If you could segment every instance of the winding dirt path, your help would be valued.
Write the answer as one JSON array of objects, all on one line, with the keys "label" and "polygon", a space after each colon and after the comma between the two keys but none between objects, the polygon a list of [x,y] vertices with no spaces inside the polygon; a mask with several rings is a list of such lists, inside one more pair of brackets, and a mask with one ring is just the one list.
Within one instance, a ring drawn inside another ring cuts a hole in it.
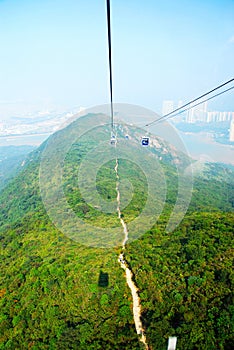
[{"label": "winding dirt path", "polygon": [[126,261],[124,257],[124,252],[126,244],[128,240],[128,230],[127,226],[122,217],[120,207],[120,196],[119,185],[118,164],[118,160],[116,157],[116,162],[115,169],[116,177],[117,207],[117,211],[122,227],[123,227],[124,237],[122,244],[122,251],[119,255],[118,260],[120,264],[121,268],[123,268],[125,272],[126,276],[126,280],[129,287],[131,291],[133,302],[133,314],[136,330],[138,335],[141,335],[140,340],[144,345],[146,350],[149,349],[144,332],[143,326],[141,320],[141,309],[140,298],[138,294],[138,289],[133,280],[133,274],[131,270],[128,266]]}]

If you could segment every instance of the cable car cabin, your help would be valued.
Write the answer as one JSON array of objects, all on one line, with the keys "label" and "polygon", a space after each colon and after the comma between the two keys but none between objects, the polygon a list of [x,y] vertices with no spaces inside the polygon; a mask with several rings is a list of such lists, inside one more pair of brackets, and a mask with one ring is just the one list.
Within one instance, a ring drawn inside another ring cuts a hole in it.
[{"label": "cable car cabin", "polygon": [[117,141],[115,135],[112,135],[110,141],[111,146],[112,145],[116,145]]},{"label": "cable car cabin", "polygon": [[129,140],[129,135],[127,133],[125,136],[126,141],[127,140]]},{"label": "cable car cabin", "polygon": [[144,146],[149,146],[149,141],[150,141],[149,137],[142,137],[141,141],[141,145]]}]

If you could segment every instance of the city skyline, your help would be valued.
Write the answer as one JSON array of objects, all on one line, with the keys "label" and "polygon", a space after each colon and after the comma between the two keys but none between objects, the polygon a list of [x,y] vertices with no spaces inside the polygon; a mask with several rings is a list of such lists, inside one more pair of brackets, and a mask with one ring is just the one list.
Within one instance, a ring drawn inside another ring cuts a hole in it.
[{"label": "city skyline", "polygon": [[[177,120],[181,121],[182,120],[188,123],[203,122],[207,123],[214,122],[230,121],[234,119],[234,111],[226,111],[208,110],[208,103],[207,101],[202,103],[197,106],[190,105],[188,110],[182,113],[182,109],[181,114],[177,115],[173,120]],[[162,104],[162,115],[165,115],[170,113],[174,110],[181,107],[183,105],[183,101],[179,100],[178,102],[174,102],[173,100],[165,100]]]}]

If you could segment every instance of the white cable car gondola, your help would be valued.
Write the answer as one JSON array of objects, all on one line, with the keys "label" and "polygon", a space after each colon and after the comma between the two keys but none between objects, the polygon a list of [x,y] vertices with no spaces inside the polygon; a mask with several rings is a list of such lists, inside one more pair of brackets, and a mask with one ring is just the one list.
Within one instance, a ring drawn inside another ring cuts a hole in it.
[{"label": "white cable car gondola", "polygon": [[141,145],[145,147],[149,146],[149,142],[150,140],[148,136],[145,136],[141,138]]},{"label": "white cable car gondola", "polygon": [[117,141],[116,137],[114,133],[111,134],[110,144],[112,145],[116,145]]}]

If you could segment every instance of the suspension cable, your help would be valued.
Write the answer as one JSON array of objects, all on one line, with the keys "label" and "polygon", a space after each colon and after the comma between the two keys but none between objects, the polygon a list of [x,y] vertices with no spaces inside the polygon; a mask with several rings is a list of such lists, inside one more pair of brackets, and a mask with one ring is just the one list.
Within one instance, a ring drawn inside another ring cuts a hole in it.
[{"label": "suspension cable", "polygon": [[[166,119],[173,114],[173,116],[175,116],[174,114],[178,111],[185,107],[186,107],[191,104],[208,95],[213,92],[230,83],[233,81],[234,81],[234,78],[233,78],[228,81],[211,90],[204,94],[196,98],[180,107],[179,107],[171,112],[166,114],[159,118],[145,125],[145,127],[150,126],[156,123],[157,123],[162,120]],[[221,94],[222,93],[215,95],[213,98]],[[229,90],[231,90],[232,89],[228,89],[223,92],[223,93]],[[187,109],[186,110],[190,109],[191,108],[195,106],[193,106]],[[202,103],[206,101],[206,100],[202,102],[200,103]],[[208,98],[207,100],[209,100]]]},{"label": "suspension cable", "polygon": [[[163,119],[166,120],[170,118],[172,118],[189,110],[201,104],[210,100],[231,90],[234,89],[234,86],[231,87],[223,91],[212,96],[211,97],[201,101],[196,104],[189,107],[183,110],[178,112],[175,114],[168,116],[165,118]],[[163,121],[160,117],[160,119],[158,119],[158,122],[162,122]]]},{"label": "suspension cable", "polygon": [[108,33],[108,41],[109,59],[109,76],[110,92],[111,110],[111,125],[112,131],[113,133],[114,125],[113,106],[113,102],[112,83],[112,62],[111,43],[111,29],[110,10],[110,0],[107,0],[106,5],[107,3],[107,15]]}]

